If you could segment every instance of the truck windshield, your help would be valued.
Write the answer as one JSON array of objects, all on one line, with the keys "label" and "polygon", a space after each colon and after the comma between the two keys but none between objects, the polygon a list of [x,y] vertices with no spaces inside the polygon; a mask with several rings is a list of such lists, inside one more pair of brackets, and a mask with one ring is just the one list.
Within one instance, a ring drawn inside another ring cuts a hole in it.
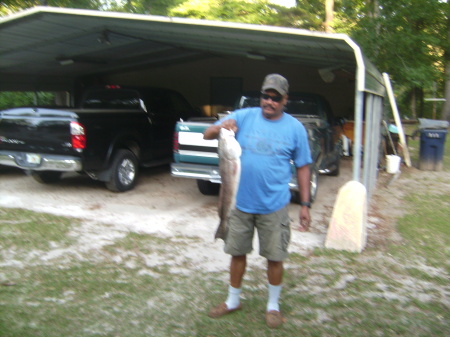
[{"label": "truck windshield", "polygon": [[[284,110],[286,112],[293,115],[308,115],[319,116],[319,108],[316,100],[312,98],[306,96],[304,97],[292,95],[289,98],[286,106]],[[242,96],[238,102],[236,109],[243,108],[252,107],[256,107],[260,106],[260,100],[259,96],[250,96]]]},{"label": "truck windshield", "polygon": [[114,109],[140,109],[140,98],[138,92],[133,90],[115,89],[109,90],[98,90],[90,91],[86,96],[82,106],[84,108]]},{"label": "truck windshield", "polygon": [[291,114],[309,115],[313,115],[317,116],[319,111],[318,107],[317,102],[311,99],[307,98],[294,98],[294,97],[289,99],[285,109],[285,111]]}]

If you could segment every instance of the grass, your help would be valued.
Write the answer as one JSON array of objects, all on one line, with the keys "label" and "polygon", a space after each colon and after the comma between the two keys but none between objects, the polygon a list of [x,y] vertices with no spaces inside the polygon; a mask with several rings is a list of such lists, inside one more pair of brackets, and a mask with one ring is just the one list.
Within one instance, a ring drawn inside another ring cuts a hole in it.
[{"label": "grass", "polygon": [[[267,329],[263,319],[266,298],[265,265],[248,270],[244,287],[243,310],[221,319],[211,320],[206,315],[208,308],[224,298],[227,274],[223,272],[207,272],[185,260],[181,264],[176,257],[197,243],[193,238],[163,238],[137,233],[129,233],[105,246],[84,250],[78,248],[82,223],[72,219],[17,209],[0,209],[0,337],[57,336],[259,336],[448,336],[450,318],[448,305],[449,277],[449,204],[450,145],[447,141],[443,174],[405,170],[399,180],[412,181],[416,184],[397,184],[395,188],[406,189],[402,203],[407,212],[396,221],[397,239],[380,246],[370,244],[362,254],[356,254],[316,248],[308,257],[293,253],[287,264],[281,305],[288,322],[276,330]],[[411,141],[412,159],[417,160],[418,142]],[[416,188],[425,183],[431,188]]]}]

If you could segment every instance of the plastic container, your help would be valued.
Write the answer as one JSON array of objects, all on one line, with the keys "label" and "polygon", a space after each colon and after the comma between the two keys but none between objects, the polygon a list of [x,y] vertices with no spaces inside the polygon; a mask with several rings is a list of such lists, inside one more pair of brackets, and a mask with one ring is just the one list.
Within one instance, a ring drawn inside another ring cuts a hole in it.
[{"label": "plastic container", "polygon": [[443,168],[443,161],[444,149],[447,131],[446,129],[420,129],[420,143],[419,168],[420,170],[437,171],[441,171]]},{"label": "plastic container", "polygon": [[394,174],[398,172],[400,168],[401,159],[402,158],[396,155],[387,155],[386,158],[386,171],[389,173]]}]

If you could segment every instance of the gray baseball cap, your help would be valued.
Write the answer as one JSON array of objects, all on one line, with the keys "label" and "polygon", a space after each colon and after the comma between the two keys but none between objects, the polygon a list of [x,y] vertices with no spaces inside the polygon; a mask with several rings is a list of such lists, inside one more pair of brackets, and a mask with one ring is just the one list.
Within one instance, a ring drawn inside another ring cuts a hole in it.
[{"label": "gray baseball cap", "polygon": [[289,85],[287,79],[282,76],[278,74],[270,74],[265,77],[262,87],[262,91],[265,91],[270,89],[275,90],[282,95],[286,95],[287,94],[289,89]]}]

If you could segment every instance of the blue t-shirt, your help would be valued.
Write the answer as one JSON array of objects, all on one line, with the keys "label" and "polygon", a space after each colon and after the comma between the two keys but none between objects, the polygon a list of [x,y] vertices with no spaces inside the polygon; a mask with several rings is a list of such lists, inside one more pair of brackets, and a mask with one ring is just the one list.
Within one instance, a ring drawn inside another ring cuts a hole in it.
[{"label": "blue t-shirt", "polygon": [[[237,110],[229,116],[225,117],[222,121],[230,118],[235,119],[238,129],[236,138],[242,148],[241,165],[241,174],[240,183],[236,199],[236,207],[243,212],[255,214],[268,214],[279,210],[288,204],[291,197],[288,184],[292,175],[290,162],[291,158],[297,168],[312,163],[307,133],[303,125],[291,115],[284,113],[280,119],[274,120],[269,120],[264,117],[260,107]],[[220,124],[221,120],[215,123]]]}]

